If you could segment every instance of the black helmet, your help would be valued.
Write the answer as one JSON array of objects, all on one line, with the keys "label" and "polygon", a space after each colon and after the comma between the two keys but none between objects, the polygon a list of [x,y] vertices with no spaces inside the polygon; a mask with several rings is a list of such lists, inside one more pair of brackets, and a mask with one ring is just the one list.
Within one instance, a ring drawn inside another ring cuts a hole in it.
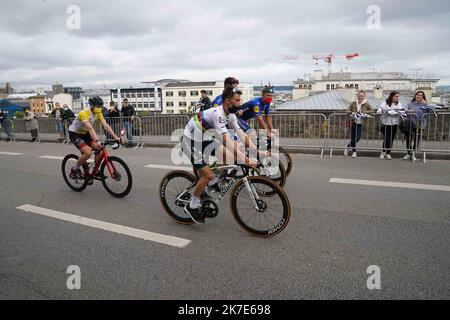
[{"label": "black helmet", "polygon": [[94,97],[90,97],[88,101],[90,106],[93,107],[103,107],[103,105],[104,103],[102,98],[98,96],[92,96]]},{"label": "black helmet", "polygon": [[265,94],[274,94],[274,89],[273,87],[265,86],[262,91],[263,96]]}]

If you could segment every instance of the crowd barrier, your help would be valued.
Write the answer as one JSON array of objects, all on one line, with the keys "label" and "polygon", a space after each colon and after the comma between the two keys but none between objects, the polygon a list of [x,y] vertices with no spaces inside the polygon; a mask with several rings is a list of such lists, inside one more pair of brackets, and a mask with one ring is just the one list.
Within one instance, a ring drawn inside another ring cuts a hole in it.
[{"label": "crowd barrier", "polygon": [[[440,154],[450,154],[450,112],[441,112],[436,116],[429,113],[422,119],[418,119],[415,114],[408,114],[406,121],[400,120],[400,125],[395,128],[383,126],[379,114],[372,114],[372,118],[366,118],[362,120],[361,140],[357,143],[356,150],[361,151],[386,151],[416,154],[422,154],[425,161],[427,153]],[[325,150],[329,151],[331,157],[335,151],[342,151],[349,147],[351,139],[350,119],[348,113],[334,113],[327,116],[323,114],[285,113],[272,113],[273,128],[278,129],[281,145],[293,149],[320,149],[323,156]],[[157,115],[152,116],[125,118],[121,117],[105,119],[117,135],[129,131],[125,136],[127,142],[132,142],[135,148],[142,148],[146,145],[165,144],[176,144],[180,137],[184,128],[190,119],[190,115]],[[63,122],[53,118],[38,118],[38,125],[39,139],[45,141],[61,141],[69,144],[68,127],[72,121]],[[30,132],[27,128],[26,121],[22,119],[12,119],[11,126],[14,138],[18,140],[30,139]],[[95,125],[96,132],[104,139],[110,137],[100,125]],[[256,120],[249,123],[255,129],[259,128]]]}]

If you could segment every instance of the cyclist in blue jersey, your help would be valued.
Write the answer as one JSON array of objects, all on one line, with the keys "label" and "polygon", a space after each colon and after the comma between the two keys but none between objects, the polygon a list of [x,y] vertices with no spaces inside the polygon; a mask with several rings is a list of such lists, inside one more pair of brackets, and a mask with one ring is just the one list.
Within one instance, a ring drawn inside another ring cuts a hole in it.
[{"label": "cyclist in blue jersey", "polygon": [[258,122],[261,129],[266,130],[269,140],[269,142],[272,137],[272,132],[273,128],[272,121],[270,114],[270,106],[273,100],[274,93],[273,88],[267,86],[262,89],[262,96],[253,99],[242,105],[240,110],[237,115],[238,115],[238,121],[239,125],[245,133],[252,139],[256,139],[256,134],[254,130],[249,125],[248,121],[255,118]]},{"label": "cyclist in blue jersey", "polygon": [[[229,77],[225,79],[224,84],[224,89],[229,88],[237,88],[239,85],[239,80],[233,77]],[[213,109],[222,105],[222,95],[218,95],[214,100],[212,104]]]}]

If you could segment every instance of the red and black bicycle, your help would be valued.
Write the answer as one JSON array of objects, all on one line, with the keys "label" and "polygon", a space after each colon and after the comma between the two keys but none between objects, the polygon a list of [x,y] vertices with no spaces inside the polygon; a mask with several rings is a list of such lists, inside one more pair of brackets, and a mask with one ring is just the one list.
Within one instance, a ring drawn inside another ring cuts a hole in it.
[{"label": "red and black bicycle", "polygon": [[77,192],[81,192],[93,183],[95,179],[101,181],[104,187],[113,197],[120,198],[126,197],[130,193],[132,186],[132,177],[130,169],[122,159],[114,156],[109,157],[106,147],[111,145],[113,150],[117,150],[121,145],[116,141],[110,141],[102,143],[101,155],[97,162],[93,162],[89,164],[85,164],[82,169],[82,179],[74,179],[69,176],[72,168],[74,167],[79,157],[78,155],[72,154],[66,156],[62,163],[62,173],[65,181],[71,189]]}]

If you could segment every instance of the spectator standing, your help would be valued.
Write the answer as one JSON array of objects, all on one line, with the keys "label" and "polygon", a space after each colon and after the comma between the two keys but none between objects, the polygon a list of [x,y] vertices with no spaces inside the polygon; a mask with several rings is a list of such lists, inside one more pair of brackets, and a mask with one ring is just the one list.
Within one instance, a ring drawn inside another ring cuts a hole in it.
[{"label": "spectator standing", "polygon": [[56,129],[59,134],[60,135],[59,140],[64,140],[64,127],[62,117],[62,110],[60,105],[58,102],[55,104],[55,108],[51,113],[52,117],[55,118],[56,125]]},{"label": "spectator standing", "polygon": [[123,101],[121,113],[123,118],[125,131],[126,131],[126,135],[128,142],[127,147],[133,147],[133,122],[135,118],[136,113],[134,107],[130,105],[129,104],[128,99],[124,99]]},{"label": "spectator standing", "polygon": [[36,142],[38,139],[38,123],[37,118],[33,112],[31,112],[27,107],[24,112],[25,113],[25,117],[24,118],[26,127],[28,131],[30,131],[32,139],[31,142]]},{"label": "spectator standing", "polygon": [[[105,117],[107,122],[110,126],[116,135],[119,135],[120,127],[120,113],[116,107],[115,103],[111,100],[108,111],[106,113]],[[107,139],[110,140],[113,138],[107,133],[106,132]]]},{"label": "spectator standing", "polygon": [[74,113],[69,108],[67,104],[64,104],[63,107],[62,115],[61,115],[63,123],[64,133],[64,134],[66,140],[68,138],[67,133],[68,133],[68,129],[72,122],[75,117]]},{"label": "spectator standing", "polygon": [[412,154],[412,151],[417,151],[420,145],[420,140],[422,136],[423,131],[426,127],[426,111],[421,108],[424,107],[428,104],[425,93],[422,91],[418,91],[411,102],[407,104],[404,108],[406,112],[411,114],[409,124],[405,128],[404,132],[407,144],[408,154],[402,159],[415,161],[417,160],[414,154]]},{"label": "spectator standing", "polygon": [[201,98],[199,103],[202,104],[200,111],[204,111],[209,109],[213,106],[212,105],[211,101],[207,94],[206,90],[201,90]]},{"label": "spectator standing", "polygon": [[[353,152],[352,158],[357,158],[357,151],[356,147],[361,139],[363,131],[363,119],[359,117],[350,120],[349,126],[351,137],[351,142],[346,147],[344,153],[345,156],[348,156],[348,148],[352,148]],[[358,92],[357,101],[351,103],[347,112],[348,114],[365,113],[371,113],[373,110],[369,104],[366,99],[366,92],[362,90]]]},{"label": "spectator standing", "polygon": [[387,100],[383,103],[376,113],[381,114],[381,121],[382,125],[380,129],[381,132],[384,136],[383,151],[380,156],[380,159],[392,160],[391,151],[392,151],[393,143],[397,134],[400,122],[400,117],[397,115],[392,115],[388,113],[395,111],[403,110],[403,107],[400,101],[400,93],[396,91],[393,92],[391,92]]},{"label": "spectator standing", "polygon": [[8,117],[8,111],[4,111],[0,109],[0,125],[3,129],[7,137],[6,140],[8,142],[12,140],[13,136],[11,126],[11,121]]}]

